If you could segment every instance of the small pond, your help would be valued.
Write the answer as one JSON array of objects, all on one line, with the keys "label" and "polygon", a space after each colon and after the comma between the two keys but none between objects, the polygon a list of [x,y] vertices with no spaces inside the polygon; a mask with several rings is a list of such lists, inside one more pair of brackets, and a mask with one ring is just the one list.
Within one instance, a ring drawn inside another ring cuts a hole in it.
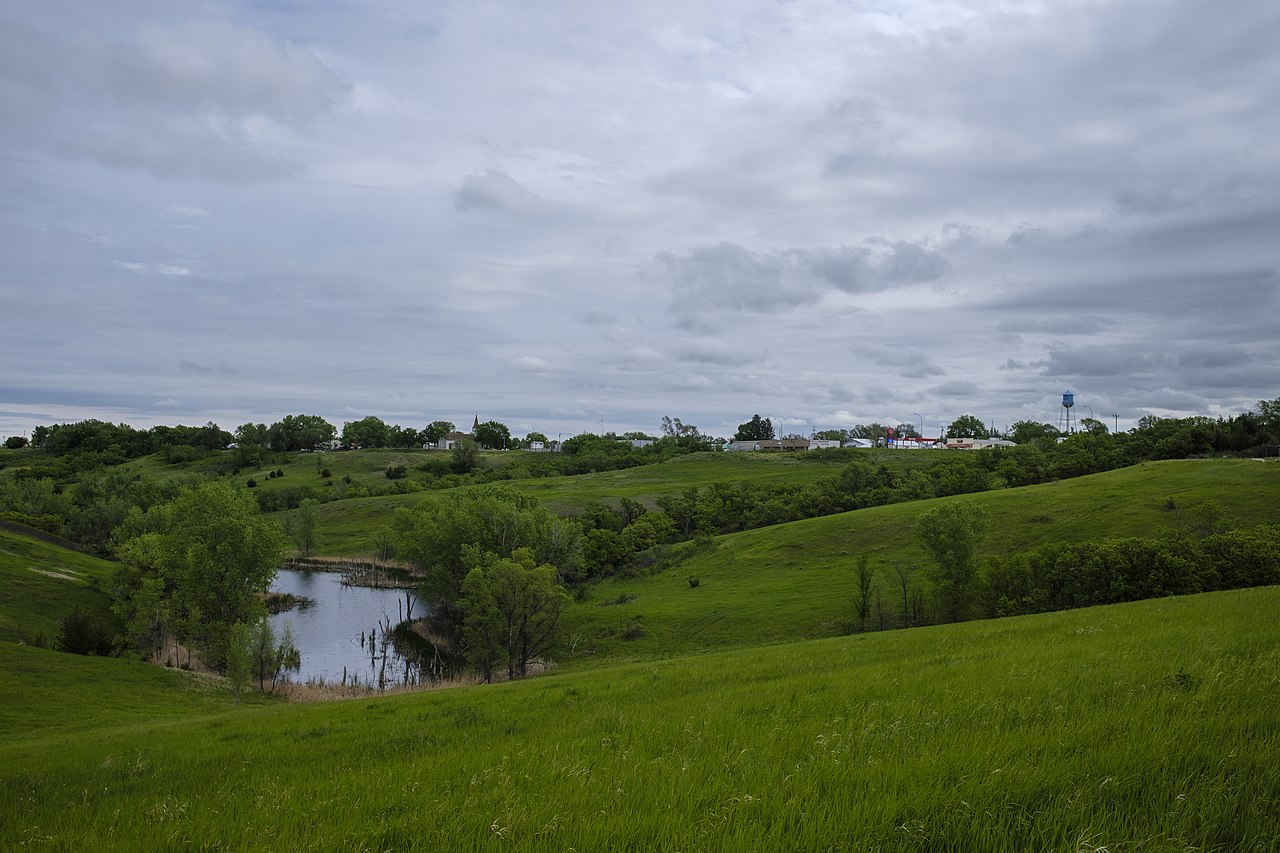
[{"label": "small pond", "polygon": [[389,686],[418,678],[417,665],[403,656],[387,635],[404,617],[405,590],[343,585],[341,573],[280,568],[271,590],[305,597],[313,602],[310,606],[282,612],[269,617],[278,636],[287,622],[292,626],[295,642],[301,653],[302,667],[291,679],[303,683],[322,680],[328,683],[355,682],[377,688],[383,683]]}]

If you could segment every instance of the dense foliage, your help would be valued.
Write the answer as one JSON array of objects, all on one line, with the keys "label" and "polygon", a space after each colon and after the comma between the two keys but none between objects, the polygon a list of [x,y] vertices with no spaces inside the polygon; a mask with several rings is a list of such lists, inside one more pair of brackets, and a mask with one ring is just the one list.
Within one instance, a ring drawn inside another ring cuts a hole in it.
[{"label": "dense foliage", "polygon": [[992,562],[980,591],[983,605],[978,615],[990,617],[1042,612],[1168,596],[1280,583],[1280,525],[1262,525],[1250,528],[1216,532],[1199,539],[1184,537],[1144,538],[1138,537],[1088,542],[1047,545]]},{"label": "dense foliage", "polygon": [[574,522],[558,518],[532,498],[505,487],[495,485],[456,494],[445,500],[423,502],[413,509],[399,508],[392,519],[397,556],[415,566],[424,577],[421,594],[430,608],[433,627],[450,637],[460,638],[466,612],[461,602],[464,580],[473,569],[486,567],[491,559],[509,559],[522,550],[536,566],[549,565],[554,567],[560,583],[576,576],[578,568],[579,531]]},{"label": "dense foliage", "polygon": [[218,667],[227,661],[231,645],[231,630],[238,623],[253,624],[266,612],[260,596],[265,593],[283,557],[286,540],[276,521],[261,516],[252,497],[215,481],[181,493],[173,500],[153,507],[145,513],[135,508],[118,532],[120,567],[111,585],[117,612],[126,623],[126,634],[133,645],[155,652],[165,637],[171,637],[202,652],[207,662]]}]

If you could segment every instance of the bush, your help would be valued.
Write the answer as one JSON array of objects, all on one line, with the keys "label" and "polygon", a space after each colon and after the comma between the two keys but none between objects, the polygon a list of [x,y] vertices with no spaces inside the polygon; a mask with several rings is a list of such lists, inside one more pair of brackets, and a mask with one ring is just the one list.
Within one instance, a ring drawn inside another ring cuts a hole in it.
[{"label": "bush", "polygon": [[700,583],[700,578],[693,576],[688,577],[688,581],[690,588],[695,588],[699,587]]},{"label": "bush", "polygon": [[255,488],[257,484],[255,479],[252,478],[248,479],[246,484],[248,488]]},{"label": "bush", "polygon": [[78,605],[62,622],[57,647],[60,651],[83,655],[93,655],[106,656],[112,653],[112,640],[109,632],[97,619],[83,611]]},{"label": "bush", "polygon": [[4,441],[4,446],[9,449],[20,449],[27,446],[30,441],[24,436],[10,436]]},{"label": "bush", "polygon": [[407,469],[405,465],[400,465],[388,466],[385,473],[386,478],[393,480],[403,479],[407,474]]},{"label": "bush", "polygon": [[329,468],[325,468],[320,472],[320,476],[325,479],[328,479],[332,477],[332,473]]}]

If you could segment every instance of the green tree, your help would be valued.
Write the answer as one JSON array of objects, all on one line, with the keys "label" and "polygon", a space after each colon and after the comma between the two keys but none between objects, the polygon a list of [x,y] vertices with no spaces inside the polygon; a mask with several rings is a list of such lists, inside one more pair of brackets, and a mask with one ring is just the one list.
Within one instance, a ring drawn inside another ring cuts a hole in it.
[{"label": "green tree", "polygon": [[415,428],[396,425],[388,428],[387,446],[404,449],[410,449],[416,447],[420,442],[420,434]]},{"label": "green tree", "polygon": [[1020,445],[1035,444],[1045,449],[1049,448],[1060,433],[1055,427],[1049,424],[1026,420],[1014,422],[1010,430],[1009,439]]},{"label": "green tree", "polygon": [[455,423],[442,420],[438,420],[430,423],[422,430],[421,436],[426,443],[436,446],[443,437],[448,434],[456,431]]},{"label": "green tree", "polygon": [[872,590],[874,571],[871,567],[867,555],[861,554],[857,562],[856,571],[855,609],[859,620],[859,631],[866,631],[866,619],[870,614],[873,599]]},{"label": "green tree", "polygon": [[508,679],[526,676],[530,663],[552,650],[558,641],[559,621],[568,597],[557,581],[557,569],[549,564],[537,565],[532,550],[525,548],[516,549],[509,558],[503,558],[475,547],[468,550],[469,562],[475,563],[465,579],[462,601],[464,616],[464,634],[468,655],[483,663],[492,662],[494,650],[500,648],[505,652]]},{"label": "green tree", "polygon": [[575,521],[558,518],[535,499],[505,486],[489,485],[396,511],[392,518],[397,556],[413,565],[424,577],[421,593],[439,630],[457,636],[462,624],[458,603],[463,580],[476,563],[466,555],[470,548],[505,558],[521,547],[529,549],[537,563],[553,565],[562,578],[576,576],[580,531]]},{"label": "green tree", "polygon": [[989,515],[984,507],[971,503],[950,502],[941,505],[919,517],[916,524],[916,537],[934,561],[932,577],[941,611],[948,621],[958,621],[968,616],[976,590],[977,571],[975,554],[978,546],[985,534]]},{"label": "green tree", "polygon": [[229,628],[227,640],[226,659],[226,675],[231,685],[236,705],[240,703],[241,692],[249,685],[253,673],[252,650],[252,629],[250,625],[238,621]]},{"label": "green tree", "polygon": [[1109,429],[1103,421],[1090,417],[1085,417],[1079,420],[1080,429],[1087,433],[1098,435],[1105,435],[1109,433]]},{"label": "green tree", "polygon": [[353,448],[359,447],[380,448],[388,446],[390,437],[390,429],[386,423],[376,416],[368,416],[357,421],[344,423],[341,436],[342,443]]},{"label": "green tree", "polygon": [[462,585],[459,605],[464,617],[462,636],[462,650],[468,666],[487,682],[491,682],[506,656],[506,635],[495,597],[491,575],[480,568],[473,568],[467,573]]},{"label": "green tree", "polygon": [[707,509],[701,500],[699,489],[695,486],[677,495],[662,496],[657,499],[658,505],[670,518],[683,536],[690,537],[699,532],[706,530],[708,526]]},{"label": "green tree", "polygon": [[610,529],[597,528],[587,531],[583,536],[581,550],[581,566],[586,576],[590,578],[609,576],[626,564],[632,550],[621,533]]},{"label": "green tree", "polygon": [[312,497],[302,500],[293,518],[290,531],[300,554],[304,559],[309,558],[316,545],[316,530],[318,522],[318,511],[319,501]]},{"label": "green tree", "polygon": [[26,447],[28,443],[28,439],[24,436],[15,435],[7,437],[4,442],[5,447],[12,450],[20,449]]},{"label": "green tree", "polygon": [[873,422],[868,424],[860,424],[856,425],[849,430],[850,437],[880,441],[886,438],[886,433],[891,428],[884,424],[877,422]]},{"label": "green tree", "polygon": [[269,429],[265,424],[248,422],[237,427],[234,434],[235,441],[242,446],[255,446],[264,447],[268,444],[269,436]]},{"label": "green tree", "polygon": [[56,647],[61,651],[82,655],[108,656],[113,652],[111,633],[93,614],[83,611],[78,604],[73,610],[61,623]]},{"label": "green tree", "polygon": [[511,439],[509,429],[502,423],[495,421],[487,421],[477,425],[474,430],[474,438],[481,447],[491,449],[509,448]]},{"label": "green tree", "polygon": [[903,422],[894,427],[894,433],[897,438],[915,438],[922,437],[915,424]]},{"label": "green tree", "polygon": [[664,415],[661,420],[661,430],[664,436],[676,438],[693,437],[698,437],[700,434],[698,427],[691,424],[685,424],[678,418],[674,418]]},{"label": "green tree", "polygon": [[284,629],[278,640],[270,619],[263,616],[252,628],[250,642],[250,658],[252,675],[258,680],[259,690],[273,693],[280,679],[290,672],[298,672],[301,667],[301,655],[296,645],[291,627],[286,621]]},{"label": "green tree", "polygon": [[734,439],[742,441],[770,440],[775,438],[774,428],[770,418],[763,418],[758,414],[754,414],[750,420],[738,426]]},{"label": "green tree", "polygon": [[250,493],[237,491],[223,482],[208,482],[142,514],[135,510],[122,529],[131,536],[116,549],[121,562],[111,585],[116,607],[134,638],[145,638],[158,630],[175,635],[180,641],[197,647],[212,666],[225,665],[231,627],[238,622],[250,624],[265,612],[260,598],[273,580],[288,541],[276,520],[260,515],[257,502]]},{"label": "green tree", "polygon": [[268,441],[271,449],[283,451],[311,450],[322,444],[334,440],[336,433],[335,427],[317,415],[290,415],[268,428]]},{"label": "green tree", "polygon": [[669,516],[664,513],[647,513],[638,517],[623,529],[622,536],[630,551],[639,552],[672,541],[676,535],[676,526]]},{"label": "green tree", "polygon": [[479,458],[479,446],[474,442],[466,439],[455,442],[450,449],[451,457],[451,467],[454,472],[460,474],[468,473],[477,467]]},{"label": "green tree", "polygon": [[973,415],[968,414],[960,416],[947,427],[947,436],[951,438],[971,438],[984,439],[989,437],[989,433],[980,419]]}]

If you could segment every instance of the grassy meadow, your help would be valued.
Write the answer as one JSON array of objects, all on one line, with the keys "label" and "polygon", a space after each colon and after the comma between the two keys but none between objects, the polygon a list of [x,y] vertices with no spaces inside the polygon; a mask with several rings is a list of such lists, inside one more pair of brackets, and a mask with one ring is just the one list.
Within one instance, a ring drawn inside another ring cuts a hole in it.
[{"label": "grassy meadow", "polygon": [[[915,518],[942,502],[979,502],[991,512],[991,527],[979,550],[979,558],[1024,550],[1042,543],[1170,533],[1198,502],[1214,501],[1226,511],[1235,527],[1280,520],[1280,469],[1275,464],[1244,460],[1189,460],[1155,462],[1054,483],[877,507],[717,537],[710,549],[693,555],[674,570],[645,577],[608,579],[592,586],[589,600],[573,604],[568,613],[571,649],[565,662],[655,658],[754,643],[773,643],[828,636],[850,629],[853,610],[854,566],[860,553],[869,556],[886,610],[896,613],[902,608],[896,567],[913,567],[918,579],[928,562],[914,535]],[[698,587],[690,587],[689,576],[698,578]]]},{"label": "grassy meadow", "polygon": [[[1280,836],[1280,619],[1280,588],[1265,588],[1141,602],[1053,614],[838,638],[552,675],[520,682],[331,704],[231,706],[229,697],[180,675],[125,661],[84,659],[5,644],[0,649],[11,707],[42,710],[0,715],[0,847],[7,849],[172,849],[701,850],[1269,850]],[[43,678],[11,678],[20,667]],[[66,689],[44,692],[45,679]]]},{"label": "grassy meadow", "polygon": [[[654,509],[656,498],[717,482],[794,483],[807,484],[835,474],[849,459],[817,459],[794,454],[728,453],[697,453],[635,468],[578,475],[509,480],[503,483],[532,496],[560,515],[575,515],[590,501],[629,498]],[[375,551],[374,532],[381,526],[389,524],[394,509],[449,494],[452,490],[346,499],[319,505],[316,556],[367,556]],[[942,454],[867,451],[863,459],[906,471],[911,464],[946,464]],[[305,453],[296,473],[285,467],[286,477],[268,481],[273,488],[283,488],[308,476]],[[356,451],[325,454],[325,460],[360,460],[368,454],[395,453],[391,451]],[[537,454],[484,454],[503,458],[509,466],[519,467],[519,457]],[[385,462],[376,474],[385,486]],[[279,512],[281,519],[289,519],[294,511]],[[330,466],[338,479],[338,469]]]},{"label": "grassy meadow", "polygon": [[[1277,850],[1280,841],[1280,587],[1214,593],[964,624],[851,634],[854,562],[868,553],[887,608],[897,608],[895,567],[925,564],[914,534],[915,517],[943,501],[981,502],[992,517],[982,556],[1014,552],[1047,542],[1154,535],[1187,522],[1198,502],[1215,501],[1238,527],[1277,520],[1280,486],[1276,465],[1241,459],[1158,462],[1045,485],[873,508],[714,538],[666,573],[601,581],[566,612],[566,641],[550,673],[522,681],[335,702],[292,704],[250,692],[237,706],[225,681],[125,659],[82,657],[31,647],[77,605],[104,615],[108,599],[99,589],[112,564],[33,535],[0,529],[0,850],[291,849],[572,850]],[[564,513],[596,498],[651,498],[715,480],[824,477],[840,465],[743,454],[685,459],[621,472],[514,482]],[[321,506],[329,531],[366,532],[400,497],[341,501]]]},{"label": "grassy meadow", "polygon": [[77,606],[98,616],[109,616],[110,599],[100,586],[108,577],[112,569],[112,563],[57,544],[55,537],[39,537],[0,526],[0,642],[53,642],[59,634],[61,620]]}]

